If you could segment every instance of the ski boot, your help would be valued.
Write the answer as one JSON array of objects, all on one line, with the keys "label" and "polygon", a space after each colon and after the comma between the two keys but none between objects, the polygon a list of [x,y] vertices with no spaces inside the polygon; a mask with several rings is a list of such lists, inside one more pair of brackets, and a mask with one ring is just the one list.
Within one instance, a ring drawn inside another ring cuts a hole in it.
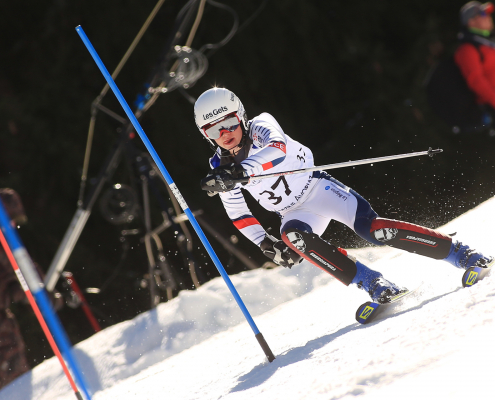
[{"label": "ski boot", "polygon": [[381,304],[385,304],[391,302],[393,298],[402,293],[407,292],[407,289],[398,287],[398,286],[382,277],[376,279],[371,283],[369,293],[374,302]]},{"label": "ski boot", "polygon": [[463,287],[469,287],[474,285],[488,275],[492,267],[495,263],[495,258],[484,256],[479,252],[464,245],[460,242],[457,241],[452,243],[449,255],[444,260],[450,263],[456,267],[465,270],[462,279],[462,283]]},{"label": "ski boot", "polygon": [[487,268],[491,266],[494,262],[494,258],[485,256],[479,252],[471,248],[467,245],[463,245],[460,241],[453,241],[451,247],[449,254],[444,260],[448,262],[456,267],[460,269],[466,270],[473,267]]},{"label": "ski boot", "polygon": [[380,272],[372,270],[358,261],[356,261],[357,273],[352,282],[356,284],[360,288],[368,292],[373,302],[380,304],[385,304],[391,302],[394,297],[402,293],[407,292],[407,289],[399,287],[393,283],[385,279]]}]

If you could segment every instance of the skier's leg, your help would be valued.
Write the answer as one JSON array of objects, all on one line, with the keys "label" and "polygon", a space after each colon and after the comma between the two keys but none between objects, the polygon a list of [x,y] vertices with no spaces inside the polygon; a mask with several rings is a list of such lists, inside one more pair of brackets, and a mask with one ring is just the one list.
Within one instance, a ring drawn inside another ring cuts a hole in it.
[{"label": "skier's leg", "polygon": [[282,239],[288,246],[314,265],[332,275],[346,285],[353,283],[364,290],[368,292],[373,300],[382,303],[389,301],[390,297],[401,292],[401,288],[384,279],[380,272],[372,270],[351,256],[343,249],[341,249],[325,241],[318,235],[313,232],[311,226],[305,222],[297,219],[291,219],[284,224],[281,230],[282,235]]},{"label": "skier's leg", "polygon": [[491,263],[493,258],[484,256],[479,252],[457,241],[453,241],[451,237],[438,231],[406,222],[382,218],[378,217],[367,201],[355,192],[351,190],[358,200],[358,205],[356,213],[355,228],[356,233],[365,239],[375,244],[386,245],[439,260],[444,260],[458,268],[463,269],[467,269],[473,266],[485,266]]},{"label": "skier's leg", "polygon": [[377,217],[370,224],[370,234],[375,240],[387,245],[432,258],[442,260],[448,256],[452,243],[452,238],[438,231],[430,229],[417,225],[405,222]]},{"label": "skier's leg", "polygon": [[493,257],[486,257],[481,253],[458,241],[454,241],[451,237],[438,231],[405,222],[376,217],[370,224],[370,232],[373,237],[384,244],[435,259],[446,261],[458,268],[465,269],[475,266],[483,267],[491,263]]},{"label": "skier's leg", "polygon": [[[493,262],[493,257],[487,257],[465,245],[438,231],[402,221],[380,218],[367,201],[355,191],[327,174],[322,173],[322,183],[329,182],[329,186],[324,186],[325,191],[330,186],[330,191],[345,200],[340,203],[334,199],[321,196],[329,205],[328,216],[349,226],[362,238],[376,245],[386,245],[439,260],[444,260],[461,269],[467,269],[473,266],[485,266]],[[321,209],[319,203],[313,200],[310,205],[314,208]],[[349,212],[354,212],[353,218],[349,218]]]}]

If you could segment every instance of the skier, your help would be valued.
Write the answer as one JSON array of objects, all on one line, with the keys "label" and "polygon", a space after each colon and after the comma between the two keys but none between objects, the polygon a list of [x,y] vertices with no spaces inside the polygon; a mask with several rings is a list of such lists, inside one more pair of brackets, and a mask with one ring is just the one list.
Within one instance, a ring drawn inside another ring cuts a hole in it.
[{"label": "skier", "polygon": [[[372,270],[342,249],[325,241],[320,237],[332,219],[339,221],[355,231],[362,238],[373,244],[390,246],[436,259],[447,261],[456,267],[464,270],[474,266],[489,267],[494,261],[493,257],[487,257],[441,232],[405,222],[379,217],[363,197],[323,171],[293,174],[259,180],[253,179],[242,185],[232,179],[257,175],[314,167],[313,155],[310,149],[286,135],[274,117],[267,113],[263,113],[249,121],[242,103],[234,93],[224,88],[213,88],[203,93],[197,100],[194,107],[196,125],[215,153],[210,160],[211,172],[201,182],[202,189],[212,196],[218,193],[229,217],[240,231],[263,251],[265,255],[281,266],[290,268],[305,259],[333,276],[346,285],[353,284],[368,292],[373,301],[383,305],[407,290],[385,279],[380,272]],[[256,218],[251,214],[240,188],[248,191],[265,209],[277,213],[281,219],[281,241],[267,234]]]}]

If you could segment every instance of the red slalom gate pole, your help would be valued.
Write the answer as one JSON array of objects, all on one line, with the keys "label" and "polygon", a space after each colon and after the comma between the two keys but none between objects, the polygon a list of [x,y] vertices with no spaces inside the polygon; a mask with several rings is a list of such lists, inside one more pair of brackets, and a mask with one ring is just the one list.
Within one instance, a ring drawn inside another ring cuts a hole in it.
[{"label": "red slalom gate pole", "polygon": [[62,273],[62,275],[66,280],[71,290],[73,290],[75,294],[80,300],[82,309],[91,325],[94,331],[97,332],[101,331],[101,328],[97,320],[92,312],[88,303],[82,291],[77,283],[74,278],[73,274],[67,271]]},{"label": "red slalom gate pole", "polygon": [[9,246],[1,229],[0,230],[0,241],[22,287],[37,318],[53,351],[59,360],[63,370],[78,400],[83,400],[83,399],[67,367],[46,323],[45,322],[43,317],[19,267]]}]

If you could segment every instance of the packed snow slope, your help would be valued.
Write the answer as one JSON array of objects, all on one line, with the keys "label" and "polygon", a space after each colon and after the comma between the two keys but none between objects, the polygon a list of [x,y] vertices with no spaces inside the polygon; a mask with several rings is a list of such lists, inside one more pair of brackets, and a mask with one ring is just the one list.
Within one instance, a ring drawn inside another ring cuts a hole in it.
[{"label": "packed snow slope", "polygon": [[[495,374],[495,276],[490,276],[472,288],[464,289],[461,285],[462,272],[446,263],[388,248],[371,247],[350,252],[397,284],[413,288],[424,282],[415,294],[410,296],[405,305],[386,318],[362,327],[354,320],[356,308],[369,297],[354,286],[347,287],[315,267],[305,263],[292,269],[252,270],[231,278],[276,357],[272,363],[268,363],[250,328],[221,278],[214,279],[195,291],[182,291],[178,297],[130,320],[108,328],[75,346],[74,353],[83,371],[94,400],[135,399],[201,400],[216,399],[234,400],[349,399],[357,397],[361,399],[495,399],[491,380]],[[1,400],[51,400],[76,398],[56,358],[50,358],[0,391]],[[495,197],[440,228],[443,233],[457,233],[456,238],[487,254],[494,254]]]}]

